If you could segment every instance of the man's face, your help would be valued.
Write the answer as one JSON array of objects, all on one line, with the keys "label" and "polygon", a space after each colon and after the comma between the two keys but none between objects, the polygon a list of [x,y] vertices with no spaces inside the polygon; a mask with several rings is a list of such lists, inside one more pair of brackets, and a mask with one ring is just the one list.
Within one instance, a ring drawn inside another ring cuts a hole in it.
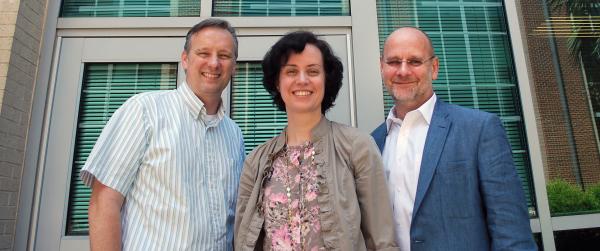
[{"label": "man's face", "polygon": [[189,46],[189,51],[184,51],[181,56],[183,68],[186,70],[186,81],[195,94],[200,98],[211,97],[220,97],[221,93],[226,87],[230,80],[235,70],[234,44],[232,35],[226,30],[216,27],[207,27],[194,34],[191,38]]},{"label": "man's face", "polygon": [[403,28],[392,33],[384,45],[383,55],[380,62],[383,81],[388,91],[394,98],[396,105],[405,107],[411,110],[418,108],[430,98],[433,94],[432,81],[437,79],[439,61],[437,57],[434,57],[433,51],[425,35],[415,29],[407,28]]}]

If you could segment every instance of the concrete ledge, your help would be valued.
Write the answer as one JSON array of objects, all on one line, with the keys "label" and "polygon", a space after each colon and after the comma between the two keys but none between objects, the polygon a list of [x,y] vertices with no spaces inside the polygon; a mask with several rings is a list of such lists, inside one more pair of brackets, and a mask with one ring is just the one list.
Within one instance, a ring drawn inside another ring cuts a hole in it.
[{"label": "concrete ledge", "polygon": [[600,212],[595,214],[579,215],[552,217],[552,225],[554,231],[558,231],[575,229],[592,228],[596,228],[600,227]]}]

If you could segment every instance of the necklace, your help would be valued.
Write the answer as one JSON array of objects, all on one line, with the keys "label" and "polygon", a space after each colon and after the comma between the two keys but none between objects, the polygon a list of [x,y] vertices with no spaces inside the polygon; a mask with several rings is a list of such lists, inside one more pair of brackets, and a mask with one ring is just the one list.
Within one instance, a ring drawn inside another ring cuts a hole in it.
[{"label": "necklace", "polygon": [[[286,162],[285,175],[285,185],[287,200],[288,222],[288,233],[292,239],[292,231],[294,224],[294,209],[292,205],[292,194],[293,186],[291,179],[290,171],[297,168],[299,177],[298,188],[298,214],[299,218],[298,227],[300,238],[301,251],[304,249],[305,239],[302,233],[302,226],[305,216],[306,203],[305,198],[305,188],[303,187],[309,185],[305,183],[304,176],[307,174],[302,171],[307,168],[302,165],[307,165],[306,161],[309,160],[310,167],[314,166],[314,160],[315,152],[311,142],[308,142],[294,149],[300,153],[295,156],[290,155],[296,152],[294,150],[290,151],[290,147],[286,146],[284,152],[284,157]],[[310,149],[309,156],[305,154],[308,148]]]}]

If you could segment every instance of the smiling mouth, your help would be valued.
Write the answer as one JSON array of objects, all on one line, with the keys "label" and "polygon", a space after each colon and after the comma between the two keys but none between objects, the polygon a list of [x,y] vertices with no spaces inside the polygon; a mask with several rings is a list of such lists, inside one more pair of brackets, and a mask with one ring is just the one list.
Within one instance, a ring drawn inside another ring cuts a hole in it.
[{"label": "smiling mouth", "polygon": [[204,72],[203,74],[202,72],[202,76],[203,76],[210,79],[215,79],[219,78],[220,74],[216,74]]},{"label": "smiling mouth", "polygon": [[293,95],[300,96],[308,96],[312,94],[312,91],[295,91],[291,93],[295,94]]},{"label": "smiling mouth", "polygon": [[416,81],[406,81],[402,82],[392,81],[391,83],[394,85],[399,85],[403,86],[410,85],[416,85]]}]

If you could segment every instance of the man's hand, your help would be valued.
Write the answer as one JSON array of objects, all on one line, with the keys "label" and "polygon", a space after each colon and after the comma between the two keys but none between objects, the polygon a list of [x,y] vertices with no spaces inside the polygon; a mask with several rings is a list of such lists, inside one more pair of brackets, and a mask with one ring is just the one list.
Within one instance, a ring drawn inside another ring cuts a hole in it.
[{"label": "man's hand", "polygon": [[118,251],[122,249],[121,230],[121,220],[120,213],[124,199],[123,195],[115,190],[106,186],[97,180],[94,180],[92,187],[92,191],[88,215],[89,221],[89,230],[90,246],[91,250],[114,251]]}]

